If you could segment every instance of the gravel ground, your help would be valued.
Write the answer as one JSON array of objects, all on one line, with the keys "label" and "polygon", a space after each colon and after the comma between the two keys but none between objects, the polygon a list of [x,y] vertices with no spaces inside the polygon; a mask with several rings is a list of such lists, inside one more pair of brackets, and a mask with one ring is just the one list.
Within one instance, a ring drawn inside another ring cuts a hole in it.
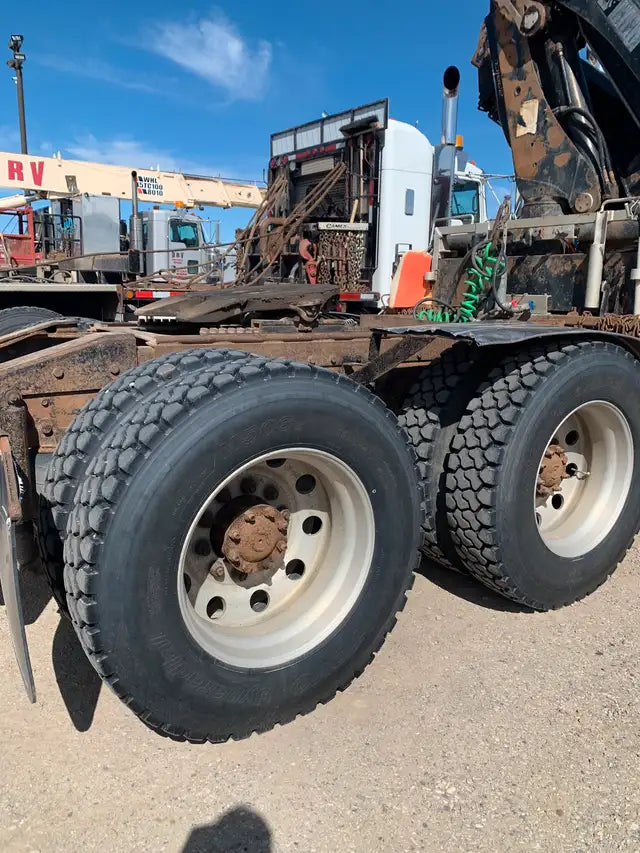
[{"label": "gravel ground", "polygon": [[0,613],[0,708],[5,742],[0,783],[0,850],[10,853],[169,851],[175,853],[314,851],[445,851],[552,851],[558,853],[640,851],[640,729],[638,687],[639,612],[637,576],[640,552],[633,551],[611,582],[587,601],[561,612],[543,615],[520,612],[467,579],[425,565],[398,626],[371,667],[347,692],[306,718],[262,736],[219,746],[190,746],[159,738],[136,720],[96,678],[37,578],[27,578],[29,637],[38,692],[37,706],[27,704],[15,669],[4,617]]}]

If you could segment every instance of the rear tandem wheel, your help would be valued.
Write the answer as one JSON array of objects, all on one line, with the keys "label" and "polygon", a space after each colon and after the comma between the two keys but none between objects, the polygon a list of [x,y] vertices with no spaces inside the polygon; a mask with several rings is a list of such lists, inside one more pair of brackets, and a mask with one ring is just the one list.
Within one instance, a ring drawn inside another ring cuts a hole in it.
[{"label": "rear tandem wheel", "polygon": [[570,604],[593,592],[612,574],[630,546],[640,526],[640,364],[632,354],[616,344],[593,340],[528,346],[502,359],[481,385],[461,420],[453,442],[446,482],[446,501],[449,526],[458,554],[474,577],[504,596],[532,609],[547,610]]}]

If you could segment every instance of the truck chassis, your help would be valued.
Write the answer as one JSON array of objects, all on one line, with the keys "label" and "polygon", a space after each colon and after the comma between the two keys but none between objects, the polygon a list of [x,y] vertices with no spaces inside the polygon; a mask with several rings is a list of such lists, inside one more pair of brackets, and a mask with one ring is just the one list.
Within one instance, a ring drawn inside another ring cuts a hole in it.
[{"label": "truck chassis", "polygon": [[[640,418],[625,408],[635,382],[640,390],[640,343],[633,337],[578,327],[570,316],[548,321],[408,325],[406,316],[361,317],[359,326],[295,330],[290,323],[262,321],[252,328],[200,328],[198,335],[125,326],[97,326],[83,332],[70,320],[47,322],[0,338],[0,455],[4,527],[1,580],[11,632],[28,696],[36,701],[18,592],[19,571],[44,566],[62,613],[70,616],[86,653],[99,674],[146,723],[171,736],[196,741],[243,737],[310,710],[347,685],[372,658],[402,608],[420,552],[452,568],[468,571],[488,586],[524,606],[542,610],[562,606],[591,593],[616,568],[640,523],[636,479],[625,487],[604,477],[596,483],[606,498],[623,489],[625,501],[619,512],[595,514],[588,472],[569,460],[584,458],[597,474],[598,447],[617,431],[630,439],[604,452],[603,460],[621,476],[639,462]],[[573,542],[539,518],[566,493],[577,515],[604,535]],[[565,404],[567,378],[598,364],[606,381],[615,373],[623,391],[603,404],[599,389]],[[208,484],[201,484],[209,460],[221,469]],[[191,491],[206,496],[197,513],[189,503]],[[143,502],[148,506],[132,530],[131,517]],[[269,646],[269,624],[285,646]],[[525,540],[512,542],[515,523]],[[576,447],[569,435],[584,430]]]}]

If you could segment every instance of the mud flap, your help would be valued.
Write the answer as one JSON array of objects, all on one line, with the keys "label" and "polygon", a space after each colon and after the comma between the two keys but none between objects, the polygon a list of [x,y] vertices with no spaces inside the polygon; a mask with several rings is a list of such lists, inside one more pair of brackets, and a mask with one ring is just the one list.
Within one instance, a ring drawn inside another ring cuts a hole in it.
[{"label": "mud flap", "polygon": [[27,643],[21,597],[20,592],[15,527],[22,517],[19,494],[18,480],[8,438],[0,435],[0,581],[10,633],[18,665],[29,700],[34,703],[36,699],[35,686]]}]

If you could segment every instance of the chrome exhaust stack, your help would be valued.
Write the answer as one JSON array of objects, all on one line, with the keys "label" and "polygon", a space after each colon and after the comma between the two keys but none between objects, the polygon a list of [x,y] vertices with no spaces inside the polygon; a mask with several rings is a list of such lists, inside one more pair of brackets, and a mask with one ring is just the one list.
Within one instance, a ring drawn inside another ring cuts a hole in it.
[{"label": "chrome exhaust stack", "polygon": [[456,146],[459,99],[459,89],[461,77],[459,69],[455,66],[451,66],[446,69],[443,78],[443,100],[442,123],[441,144]]},{"label": "chrome exhaust stack", "polygon": [[459,92],[461,76],[459,69],[455,66],[449,66],[443,74],[443,95],[442,124],[440,145],[436,147],[434,162],[432,213],[432,228],[440,225],[447,224],[452,215],[452,206],[454,185],[457,161],[457,132],[459,97]]}]

